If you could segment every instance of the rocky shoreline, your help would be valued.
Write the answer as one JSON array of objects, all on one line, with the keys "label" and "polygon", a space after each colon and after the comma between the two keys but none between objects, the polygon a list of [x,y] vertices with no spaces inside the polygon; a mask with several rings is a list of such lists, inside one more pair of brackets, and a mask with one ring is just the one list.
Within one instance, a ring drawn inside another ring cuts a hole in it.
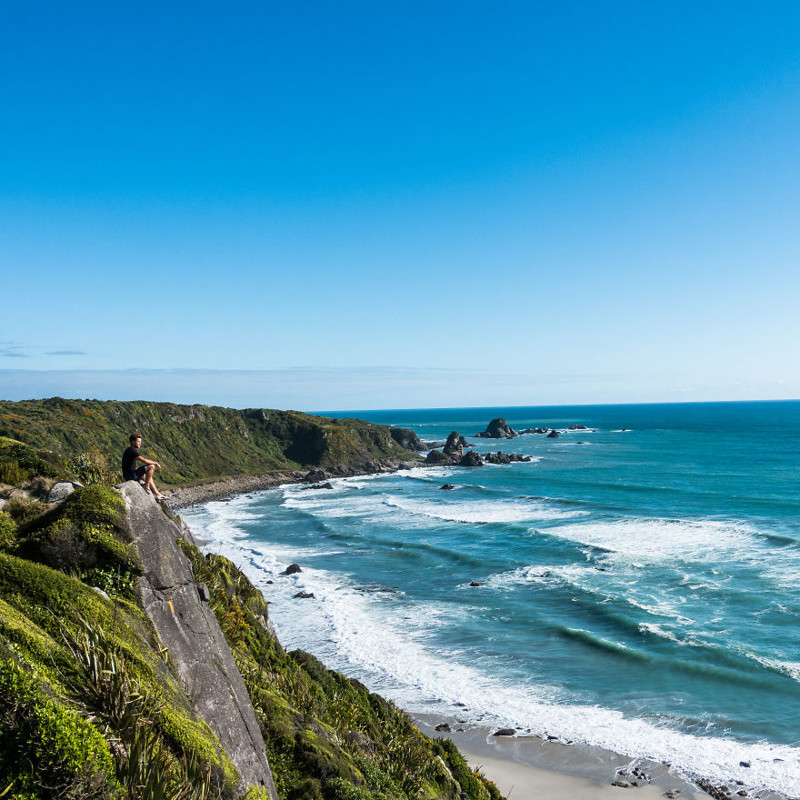
[{"label": "rocky shoreline", "polygon": [[175,511],[192,506],[214,501],[229,499],[237,495],[258,491],[292,483],[317,483],[335,478],[395,472],[401,470],[418,468],[426,466],[423,461],[415,462],[384,460],[326,468],[318,468],[310,470],[285,471],[271,472],[258,475],[247,475],[230,477],[208,483],[177,489],[165,498],[165,502],[171,511]]},{"label": "rocky shoreline", "polygon": [[[260,474],[229,477],[203,484],[177,489],[164,500],[172,511],[212,501],[228,499],[236,495],[272,488],[280,485],[294,483],[319,483],[335,478],[394,472],[400,470],[436,466],[453,466],[476,467],[485,464],[507,464],[519,461],[531,461],[530,456],[497,452],[480,455],[474,452],[464,453],[465,448],[475,447],[456,432],[451,433],[446,443],[424,442],[412,431],[400,428],[390,428],[391,437],[403,447],[411,452],[429,450],[426,460],[415,461],[385,460],[363,461],[352,464],[326,468],[316,468],[309,470],[279,471]],[[531,429],[519,432],[508,427],[504,419],[498,418],[490,422],[485,432],[476,434],[474,438],[511,439],[523,433],[547,433],[548,429]],[[575,425],[570,429],[584,429],[582,425]],[[550,435],[559,435],[554,431],[550,431]]]}]

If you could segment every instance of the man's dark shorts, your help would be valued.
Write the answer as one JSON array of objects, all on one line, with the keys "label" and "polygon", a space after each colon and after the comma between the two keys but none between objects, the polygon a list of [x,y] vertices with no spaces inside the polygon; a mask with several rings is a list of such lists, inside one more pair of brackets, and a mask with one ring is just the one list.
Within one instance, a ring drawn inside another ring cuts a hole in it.
[{"label": "man's dark shorts", "polygon": [[127,480],[139,480],[143,479],[145,475],[147,470],[147,466],[142,466],[135,469],[132,474]]}]

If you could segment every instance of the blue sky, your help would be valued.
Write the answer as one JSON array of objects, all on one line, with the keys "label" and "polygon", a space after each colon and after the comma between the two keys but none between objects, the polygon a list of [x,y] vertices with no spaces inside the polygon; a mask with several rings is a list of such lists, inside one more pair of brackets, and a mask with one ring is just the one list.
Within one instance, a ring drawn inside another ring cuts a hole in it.
[{"label": "blue sky", "polygon": [[789,398],[800,398],[800,360],[797,356],[800,278],[800,3],[675,2],[137,3],[34,2],[0,8],[0,398],[53,395],[318,409]]}]

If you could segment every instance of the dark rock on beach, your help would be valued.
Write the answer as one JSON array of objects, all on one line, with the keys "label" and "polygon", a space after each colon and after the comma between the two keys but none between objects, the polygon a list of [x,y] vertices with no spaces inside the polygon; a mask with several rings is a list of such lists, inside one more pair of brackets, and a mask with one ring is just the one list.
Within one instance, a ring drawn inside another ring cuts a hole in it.
[{"label": "dark rock on beach", "polygon": [[504,418],[494,418],[488,425],[484,432],[476,434],[476,438],[513,438],[517,435],[515,431],[508,426]]},{"label": "dark rock on beach", "polygon": [[326,482],[321,484],[314,484],[309,486],[305,486],[301,487],[301,490],[312,490],[329,489],[333,489],[331,482]]},{"label": "dark rock on beach", "polygon": [[294,563],[285,569],[282,574],[286,575],[290,575],[302,572],[301,568],[298,564]]},{"label": "dark rock on beach", "polygon": [[492,734],[494,736],[515,736],[516,730],[512,728],[504,728],[500,729]]},{"label": "dark rock on beach", "polygon": [[442,723],[434,727],[437,732],[451,732],[451,728],[449,724],[447,723]]}]

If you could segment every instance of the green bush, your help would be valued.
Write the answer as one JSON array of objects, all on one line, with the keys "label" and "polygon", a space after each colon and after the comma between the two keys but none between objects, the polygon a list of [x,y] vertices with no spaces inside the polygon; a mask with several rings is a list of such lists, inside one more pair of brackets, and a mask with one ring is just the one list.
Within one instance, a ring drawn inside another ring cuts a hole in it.
[{"label": "green bush", "polygon": [[52,466],[45,461],[40,453],[32,446],[8,437],[0,436],[0,482],[16,486],[26,482],[34,475],[43,475],[52,476],[54,472]]},{"label": "green bush", "polygon": [[0,483],[7,484],[13,486],[18,486],[26,482],[31,476],[30,472],[21,468],[16,460],[7,461],[0,464]]},{"label": "green bush", "polygon": [[0,767],[3,771],[2,784],[10,786],[14,796],[51,797],[84,798],[111,798],[116,792],[113,758],[107,742],[92,725],[75,711],[64,706],[51,697],[45,695],[36,679],[22,670],[15,662],[7,658],[0,662]]},{"label": "green bush", "polygon": [[110,486],[118,483],[121,476],[120,472],[110,469],[106,456],[94,445],[86,451],[73,455],[66,463],[67,470],[76,480],[85,485],[103,485]]},{"label": "green bush", "polygon": [[335,778],[326,782],[324,788],[325,800],[373,800],[373,795],[366,789],[341,778]]},{"label": "green bush", "polygon": [[15,546],[16,540],[16,533],[17,527],[9,514],[0,510],[0,551],[10,551]]},{"label": "green bush", "polygon": [[33,521],[43,516],[48,510],[48,506],[40,501],[16,496],[11,498],[6,508],[8,513],[16,524],[21,527],[27,525]]},{"label": "green bush", "polygon": [[[68,574],[84,577],[92,585],[99,585],[107,591],[111,586],[117,593],[133,599],[133,576],[142,573],[139,562],[131,543],[124,512],[124,502],[118,492],[112,488],[101,486],[91,486],[78,489],[56,508],[49,508],[42,503],[22,502],[10,509],[19,525],[15,554],[27,559],[45,564]],[[116,581],[111,575],[120,575]]]}]

